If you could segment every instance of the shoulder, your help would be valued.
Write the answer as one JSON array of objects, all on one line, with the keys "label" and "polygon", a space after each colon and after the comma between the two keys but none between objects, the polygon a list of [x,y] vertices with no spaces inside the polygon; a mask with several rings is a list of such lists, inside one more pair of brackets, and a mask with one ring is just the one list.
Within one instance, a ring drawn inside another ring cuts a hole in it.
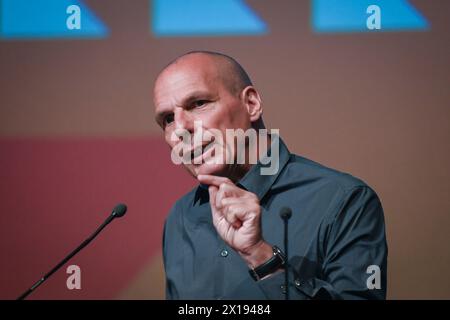
[{"label": "shoulder", "polygon": [[318,206],[323,209],[322,213],[324,217],[332,218],[337,216],[342,210],[347,211],[349,205],[359,207],[364,206],[369,203],[381,207],[381,203],[375,191],[363,180],[348,173],[331,168],[314,161],[298,155],[291,154],[291,158],[282,171],[275,185],[281,190],[290,190],[299,193],[299,198],[303,199],[307,198],[309,201],[313,201]]},{"label": "shoulder", "polygon": [[370,188],[366,182],[348,173],[331,168],[304,157],[293,154],[292,153],[289,161],[281,174],[280,181],[283,181],[284,179],[291,180],[301,183],[308,184],[314,184],[319,188],[334,189],[338,192],[346,193],[354,189],[363,188]]}]

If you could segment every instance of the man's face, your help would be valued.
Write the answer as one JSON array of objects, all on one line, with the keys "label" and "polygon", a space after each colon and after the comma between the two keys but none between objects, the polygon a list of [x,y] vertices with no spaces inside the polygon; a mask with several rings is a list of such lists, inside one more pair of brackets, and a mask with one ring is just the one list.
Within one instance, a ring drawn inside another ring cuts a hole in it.
[{"label": "man's face", "polygon": [[[188,164],[184,164],[187,170],[195,177],[200,174],[210,174],[224,176],[229,176],[237,169],[232,165],[224,163],[224,158],[219,159],[231,148],[235,149],[231,142],[225,141],[226,129],[241,129],[246,130],[252,126],[246,107],[238,93],[232,93],[225,83],[216,64],[212,58],[202,55],[191,55],[168,67],[157,79],[154,90],[154,99],[156,120],[163,129],[166,141],[172,149],[180,143],[180,139],[174,139],[174,133],[184,129],[190,132],[193,138],[194,128],[194,122],[201,121],[201,126],[204,131],[215,129],[219,130],[224,138],[223,143],[216,140],[217,145],[213,148],[206,148],[212,141],[204,141],[202,151],[198,153],[202,160],[200,164],[196,164],[199,159],[194,159]],[[219,146],[222,153],[215,154]],[[197,146],[192,143],[192,149]],[[203,162],[208,159],[207,163]]]}]

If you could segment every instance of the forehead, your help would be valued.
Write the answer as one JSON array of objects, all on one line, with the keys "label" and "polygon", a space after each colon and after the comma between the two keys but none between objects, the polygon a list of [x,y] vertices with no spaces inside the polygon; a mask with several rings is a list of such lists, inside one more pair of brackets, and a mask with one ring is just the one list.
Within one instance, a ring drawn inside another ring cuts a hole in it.
[{"label": "forehead", "polygon": [[172,102],[178,103],[192,92],[205,91],[209,92],[218,90],[221,85],[221,83],[217,66],[211,61],[207,59],[186,59],[187,61],[178,62],[166,68],[159,76],[156,81],[154,89],[154,96],[156,109],[161,104]]}]

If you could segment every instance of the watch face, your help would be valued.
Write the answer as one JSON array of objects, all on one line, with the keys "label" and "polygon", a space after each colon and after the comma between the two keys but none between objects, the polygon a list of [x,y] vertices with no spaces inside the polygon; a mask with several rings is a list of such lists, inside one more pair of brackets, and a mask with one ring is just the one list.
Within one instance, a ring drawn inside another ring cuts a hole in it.
[{"label": "watch face", "polygon": [[282,264],[286,263],[285,262],[285,256],[283,252],[276,246],[273,246],[274,255],[279,256],[279,257],[282,261]]}]

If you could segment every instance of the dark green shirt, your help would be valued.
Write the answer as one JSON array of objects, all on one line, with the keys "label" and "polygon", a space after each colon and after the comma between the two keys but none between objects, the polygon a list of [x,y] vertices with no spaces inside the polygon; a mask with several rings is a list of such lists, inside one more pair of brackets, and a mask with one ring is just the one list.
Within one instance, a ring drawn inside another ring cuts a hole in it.
[{"label": "dark green shirt", "polygon": [[[284,228],[278,211],[286,205],[293,210],[289,223],[290,299],[384,299],[386,295],[387,273],[387,248],[383,210],[379,199],[374,191],[362,181],[348,174],[342,173],[291,153],[280,139],[279,169],[276,175],[260,175],[261,163],[256,164],[237,184],[258,196],[262,209],[262,227],[264,240],[272,245],[276,245],[283,250]],[[199,185],[175,203],[164,225],[163,250],[166,277],[166,298],[171,299],[284,299],[284,272],[280,272],[257,282],[252,279],[242,258],[219,237],[212,223],[208,192],[206,186]]]}]

